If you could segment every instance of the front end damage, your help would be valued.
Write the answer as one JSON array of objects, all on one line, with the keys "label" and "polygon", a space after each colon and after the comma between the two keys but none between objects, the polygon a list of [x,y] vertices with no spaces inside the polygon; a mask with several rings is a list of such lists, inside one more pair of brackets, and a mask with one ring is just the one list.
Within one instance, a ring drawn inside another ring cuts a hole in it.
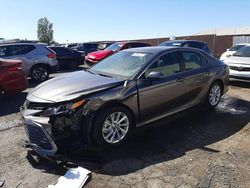
[{"label": "front end damage", "polygon": [[89,132],[91,124],[91,117],[85,107],[87,104],[82,105],[84,106],[79,106],[73,110],[69,110],[51,114],[44,113],[49,109],[53,109],[54,104],[34,103],[26,101],[20,110],[24,121],[24,125],[26,133],[27,139],[26,148],[30,151],[34,152],[42,157],[49,158],[54,158],[62,155],[66,152],[69,152],[80,148],[86,146],[90,144]]}]

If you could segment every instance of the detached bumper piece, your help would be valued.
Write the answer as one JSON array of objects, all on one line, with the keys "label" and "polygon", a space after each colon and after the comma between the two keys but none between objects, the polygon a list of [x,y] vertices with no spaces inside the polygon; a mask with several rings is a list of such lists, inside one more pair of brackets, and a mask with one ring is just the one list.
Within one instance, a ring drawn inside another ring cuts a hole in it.
[{"label": "detached bumper piece", "polygon": [[56,144],[55,143],[52,138],[49,134],[41,125],[34,122],[25,122],[25,129],[27,136],[28,140],[27,147],[33,150],[38,154],[43,157],[52,156],[54,156],[57,150]]}]

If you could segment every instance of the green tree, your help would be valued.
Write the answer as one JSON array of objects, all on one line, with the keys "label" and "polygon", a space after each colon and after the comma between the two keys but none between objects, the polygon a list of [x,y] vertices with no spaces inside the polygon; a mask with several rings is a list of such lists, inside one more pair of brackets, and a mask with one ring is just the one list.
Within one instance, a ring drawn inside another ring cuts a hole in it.
[{"label": "green tree", "polygon": [[54,34],[53,27],[53,23],[50,23],[48,19],[45,16],[44,18],[40,18],[38,21],[37,26],[37,33],[38,39],[40,42],[47,43],[49,46],[53,40],[53,32]]}]

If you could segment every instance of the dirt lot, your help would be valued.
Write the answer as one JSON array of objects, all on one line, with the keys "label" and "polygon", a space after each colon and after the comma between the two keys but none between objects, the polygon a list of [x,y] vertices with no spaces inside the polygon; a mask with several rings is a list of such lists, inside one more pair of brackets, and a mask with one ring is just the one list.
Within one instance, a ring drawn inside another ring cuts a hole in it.
[{"label": "dirt lot", "polygon": [[[180,114],[172,119],[171,121],[163,120],[154,124],[154,126],[133,134],[126,144],[119,147],[103,151],[93,152],[84,151],[73,159],[83,166],[93,171],[92,178],[85,187],[168,187],[217,187],[221,188],[228,187],[250,187],[250,84],[248,83],[232,82],[229,92],[223,97],[222,101],[215,111],[208,112],[201,107],[195,108]],[[59,166],[44,161],[40,164],[33,163],[27,155],[26,151],[22,146],[24,142],[24,130],[20,123],[18,110],[25,98],[27,91],[13,97],[5,98],[0,104],[0,174],[0,178],[5,180],[4,188],[41,188],[46,187],[50,184],[57,182],[58,177],[64,173],[65,169]],[[84,161],[92,162],[94,166],[84,164]]]}]

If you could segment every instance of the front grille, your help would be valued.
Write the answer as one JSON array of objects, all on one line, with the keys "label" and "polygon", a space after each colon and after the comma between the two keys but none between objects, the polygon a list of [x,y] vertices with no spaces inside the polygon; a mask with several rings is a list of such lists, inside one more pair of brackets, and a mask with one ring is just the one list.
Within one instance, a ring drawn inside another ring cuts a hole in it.
[{"label": "front grille", "polygon": [[230,66],[228,67],[232,70],[243,71],[250,71],[250,67],[246,67],[236,66]]},{"label": "front grille", "polygon": [[26,109],[39,110],[43,110],[47,109],[50,105],[49,103],[39,103],[31,102],[27,100],[26,100],[24,105]]},{"label": "front grille", "polygon": [[25,125],[26,134],[27,134],[29,141],[32,144],[34,144],[44,149],[52,150],[52,146],[49,140],[45,134],[43,130],[40,126],[33,124],[31,125]]}]

